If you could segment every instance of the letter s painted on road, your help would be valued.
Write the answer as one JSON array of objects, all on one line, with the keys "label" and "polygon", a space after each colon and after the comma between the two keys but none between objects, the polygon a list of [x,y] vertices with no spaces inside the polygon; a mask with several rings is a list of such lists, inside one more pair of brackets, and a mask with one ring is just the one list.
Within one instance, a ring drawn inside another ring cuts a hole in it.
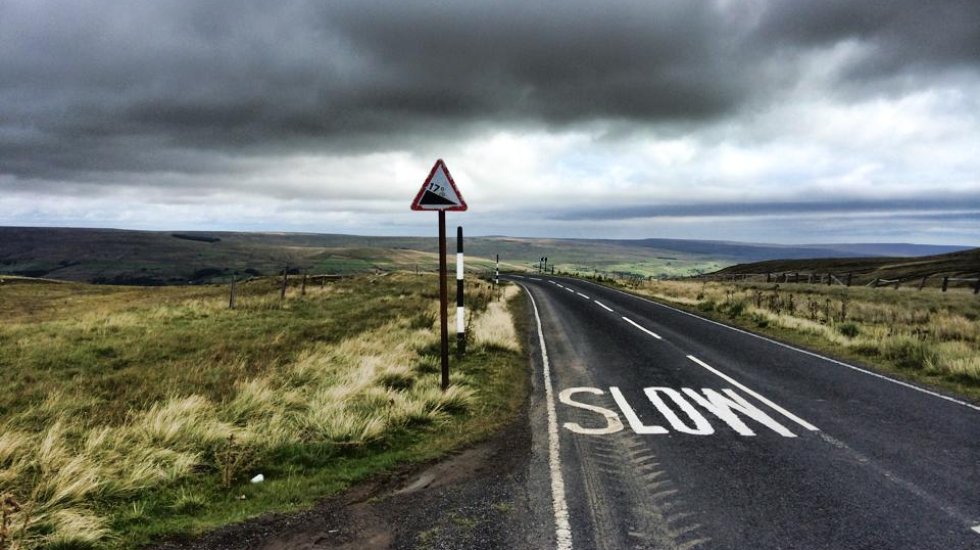
[{"label": "letter s painted on road", "polygon": [[588,393],[596,395],[604,395],[603,391],[599,389],[590,387],[573,387],[561,391],[559,395],[559,401],[564,404],[574,407],[594,412],[603,416],[606,421],[606,426],[602,428],[586,428],[577,423],[571,422],[564,423],[563,427],[575,433],[590,435],[602,435],[615,433],[625,429],[619,417],[614,411],[598,406],[579,402],[572,399],[572,395],[579,393]]}]

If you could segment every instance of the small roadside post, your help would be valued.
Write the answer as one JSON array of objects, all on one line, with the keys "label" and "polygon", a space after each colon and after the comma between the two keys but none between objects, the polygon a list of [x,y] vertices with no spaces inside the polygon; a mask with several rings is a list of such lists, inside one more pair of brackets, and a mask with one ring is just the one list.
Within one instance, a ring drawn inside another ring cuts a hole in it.
[{"label": "small roadside post", "polygon": [[465,355],[466,345],[465,322],[464,289],[464,260],[463,227],[458,225],[457,230],[456,284],[456,303],[457,357],[461,357]]},{"label": "small roadside post", "polygon": [[411,209],[417,211],[438,211],[439,247],[440,315],[441,357],[441,387],[444,392],[449,387],[449,348],[447,307],[448,309],[446,244],[446,211],[466,211],[468,207],[442,159],[438,159],[434,165],[411,205]]}]

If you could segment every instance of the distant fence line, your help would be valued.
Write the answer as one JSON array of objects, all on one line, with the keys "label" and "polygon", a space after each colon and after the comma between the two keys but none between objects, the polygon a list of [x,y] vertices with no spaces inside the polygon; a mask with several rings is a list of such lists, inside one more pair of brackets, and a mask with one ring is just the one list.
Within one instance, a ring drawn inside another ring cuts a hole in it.
[{"label": "distant fence line", "polygon": [[[809,284],[817,284],[829,286],[836,285],[850,287],[854,282],[856,273],[852,272],[843,273],[790,271],[788,272],[742,273],[733,273],[706,275],[697,277],[698,279],[707,280],[736,282],[763,281],[767,283]],[[975,277],[970,277],[934,274],[893,279],[875,278],[863,285],[872,288],[892,288],[897,289],[902,285],[911,283],[916,284],[918,290],[922,290],[930,279],[941,277],[941,291],[946,292],[950,287],[951,283],[967,283],[968,288],[972,288],[974,294],[980,294],[980,273]]]}]

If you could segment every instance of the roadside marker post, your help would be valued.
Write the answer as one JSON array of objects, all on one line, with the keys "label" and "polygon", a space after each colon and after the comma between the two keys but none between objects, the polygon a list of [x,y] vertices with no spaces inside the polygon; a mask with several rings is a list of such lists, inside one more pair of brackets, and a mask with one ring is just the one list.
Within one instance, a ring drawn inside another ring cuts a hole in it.
[{"label": "roadside marker post", "polygon": [[440,319],[441,353],[441,386],[444,392],[449,387],[449,355],[448,332],[448,304],[445,213],[449,211],[466,211],[468,207],[451,176],[443,160],[438,158],[411,205],[411,210],[422,211],[438,211],[439,243]]},{"label": "roadside marker post", "polygon": [[461,357],[465,355],[466,347],[465,321],[464,290],[464,259],[463,236],[463,230],[462,226],[457,226],[457,247],[456,270],[456,304],[457,356]]}]

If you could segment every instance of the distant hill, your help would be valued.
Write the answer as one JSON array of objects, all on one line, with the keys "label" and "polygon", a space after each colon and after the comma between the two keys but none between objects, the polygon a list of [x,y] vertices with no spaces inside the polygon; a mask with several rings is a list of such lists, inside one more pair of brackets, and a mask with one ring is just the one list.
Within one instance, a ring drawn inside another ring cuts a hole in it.
[{"label": "distant hill", "polygon": [[[287,266],[292,272],[345,273],[401,269],[436,270],[438,242],[435,237],[376,237],[332,234],[215,232],[182,231],[162,232],[101,229],[0,227],[0,274],[100,283],[153,285],[222,282],[233,276],[274,275]],[[962,250],[966,247],[939,247],[924,245],[817,245],[787,246],[717,241],[696,241],[669,239],[618,240],[499,237],[478,237],[465,240],[469,268],[487,269],[499,253],[503,269],[530,269],[544,256],[560,270],[586,272],[621,272],[660,276],[685,276],[714,271],[734,264],[781,258],[847,257],[901,252],[906,255],[926,255]]]},{"label": "distant hill", "polygon": [[631,243],[635,246],[675,250],[744,262],[777,259],[838,258],[884,256],[895,257],[937,255],[965,250],[969,247],[957,246],[881,243],[845,244],[781,245],[719,241],[682,240],[672,239],[645,239],[634,241],[611,241],[619,243]]},{"label": "distant hill", "polygon": [[723,277],[733,275],[779,273],[823,274],[830,273],[840,276],[850,273],[855,284],[866,284],[876,279],[908,281],[919,281],[926,276],[931,276],[930,284],[935,285],[945,276],[956,277],[975,277],[980,275],[980,247],[946,254],[918,257],[842,258],[799,259],[793,260],[779,259],[731,266],[707,275],[707,277]]}]

